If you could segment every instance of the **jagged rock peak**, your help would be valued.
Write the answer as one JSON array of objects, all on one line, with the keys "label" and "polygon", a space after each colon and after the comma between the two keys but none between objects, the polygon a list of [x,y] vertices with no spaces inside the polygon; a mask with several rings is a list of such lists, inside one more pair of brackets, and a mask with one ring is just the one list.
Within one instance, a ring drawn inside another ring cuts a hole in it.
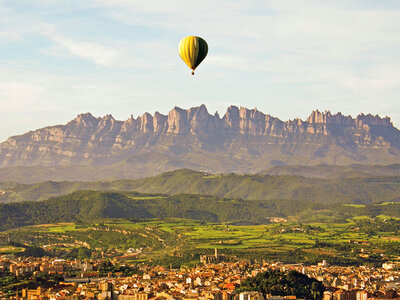
[{"label": "jagged rock peak", "polygon": [[326,119],[329,114],[330,116],[330,111],[326,111],[325,113],[318,111],[320,110],[316,110],[311,113],[311,115],[305,120],[309,123],[326,123]]},{"label": "jagged rock peak", "polygon": [[[354,118],[337,113],[315,111],[304,121],[298,118],[286,122],[257,110],[243,107],[229,106],[221,119],[218,113],[211,115],[204,104],[187,109],[175,107],[166,115],[156,112],[152,115],[148,113],[122,121],[115,120],[111,115],[96,118],[89,113],[81,114],[65,125],[49,126],[17,136],[11,137],[0,145],[0,167],[19,165],[54,165],[77,164],[88,161],[95,163],[104,163],[111,157],[113,162],[130,157],[139,157],[132,160],[140,168],[146,166],[152,168],[165,159],[165,164],[160,167],[177,166],[182,167],[181,158],[190,166],[202,166],[202,162],[211,154],[217,155],[210,162],[210,166],[218,165],[221,157],[225,156],[230,159],[225,161],[229,169],[244,166],[243,171],[260,169],[262,161],[280,160],[285,163],[294,163],[308,159],[309,163],[317,161],[334,163],[365,162],[377,163],[377,150],[381,157],[379,161],[385,163],[396,158],[400,162],[400,131],[393,126],[389,117],[383,117],[361,114]],[[147,166],[143,161],[150,161]],[[237,164],[232,158],[241,162]],[[160,153],[166,156],[160,157]],[[187,155],[191,152],[196,154]]]},{"label": "jagged rock peak", "polygon": [[329,111],[321,112],[315,109],[311,114],[306,121],[311,124],[326,124],[349,125],[355,125],[358,127],[363,127],[364,125],[373,126],[385,126],[392,127],[393,125],[391,121],[390,117],[386,116],[387,117],[382,118],[378,115],[374,116],[370,114],[365,115],[361,113],[354,119],[350,116],[345,116],[341,113],[333,114]]},{"label": "jagged rock peak", "polygon": [[96,120],[98,120],[98,118],[94,117],[91,113],[87,112],[87,113],[78,114],[76,118],[73,120],[79,123],[82,122],[88,122]]},{"label": "jagged rock peak", "polygon": [[314,110],[311,114],[306,120],[307,123],[314,124],[329,124],[346,125],[350,125],[354,124],[354,119],[350,116],[345,116],[340,112],[333,114],[329,111],[321,112],[318,110]]},{"label": "jagged rock peak", "polygon": [[132,113],[130,117],[131,118],[129,118],[124,122],[126,123],[130,123],[131,124],[137,119],[135,118],[134,117]]},{"label": "jagged rock peak", "polygon": [[[186,109],[175,106],[166,116],[156,111],[153,116],[147,112],[135,119],[133,115],[123,123],[125,127],[133,126],[144,132],[166,132],[175,134],[182,133],[196,132],[193,126],[204,129],[208,128],[208,126],[214,127],[220,124],[225,128],[238,129],[243,132],[247,132],[248,129],[254,130],[257,126],[265,127],[272,122],[276,122],[296,125],[301,126],[308,124],[312,126],[319,124],[341,125],[361,127],[370,126],[385,126],[394,127],[389,116],[381,117],[377,115],[365,114],[359,114],[355,119],[350,116],[345,116],[341,113],[332,114],[329,110],[322,112],[318,110],[313,111],[305,121],[297,118],[292,121],[288,121],[284,122],[277,118],[259,111],[257,108],[251,109],[244,107],[238,107],[234,105],[229,106],[222,119],[217,112],[213,115],[209,114],[206,106],[202,104],[198,106]],[[111,114],[96,118],[90,113],[84,113],[79,115],[67,124],[79,124],[85,126],[95,126],[109,122],[112,124],[121,122],[114,119]],[[209,123],[205,127],[201,124],[202,122]],[[260,128],[255,131],[260,132]],[[210,122],[215,124],[211,126]]]},{"label": "jagged rock peak", "polygon": [[102,119],[105,120],[114,120],[115,121],[114,117],[110,114],[105,115]]},{"label": "jagged rock peak", "polygon": [[356,119],[357,124],[361,124],[359,123],[371,125],[386,126],[393,126],[392,122],[390,117],[386,116],[383,118],[382,118],[378,115],[372,116],[374,115],[369,114],[365,115],[362,113],[358,115]]},{"label": "jagged rock peak", "polygon": [[233,128],[237,128],[239,125],[239,108],[235,106],[229,106],[223,118],[223,120],[229,127]]},{"label": "jagged rock peak", "polygon": [[152,132],[154,131],[153,120],[153,116],[149,113],[145,112],[141,118],[141,123],[140,130],[145,133]]}]

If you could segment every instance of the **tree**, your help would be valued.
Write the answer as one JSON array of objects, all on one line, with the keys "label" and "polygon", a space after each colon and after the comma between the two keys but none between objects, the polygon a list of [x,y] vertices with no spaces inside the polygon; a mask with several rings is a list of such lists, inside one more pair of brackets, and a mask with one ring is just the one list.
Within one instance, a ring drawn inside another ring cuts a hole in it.
[{"label": "tree", "polygon": [[254,277],[246,279],[237,290],[237,292],[252,291],[262,292],[264,296],[268,294],[283,296],[294,295],[299,298],[314,299],[322,299],[325,288],[321,282],[313,278],[309,278],[308,276],[296,271],[291,271],[286,273],[274,270],[260,273]]}]

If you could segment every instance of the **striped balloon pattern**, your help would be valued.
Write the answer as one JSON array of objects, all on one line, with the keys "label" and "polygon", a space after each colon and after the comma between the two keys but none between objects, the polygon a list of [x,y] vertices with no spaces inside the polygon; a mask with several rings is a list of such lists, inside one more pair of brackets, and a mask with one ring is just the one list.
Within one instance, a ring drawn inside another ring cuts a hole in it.
[{"label": "striped balloon pattern", "polygon": [[208,46],[206,42],[203,38],[196,36],[189,36],[182,39],[179,44],[178,49],[179,54],[182,59],[192,71],[193,76],[195,70],[204,59],[207,55],[208,51]]}]

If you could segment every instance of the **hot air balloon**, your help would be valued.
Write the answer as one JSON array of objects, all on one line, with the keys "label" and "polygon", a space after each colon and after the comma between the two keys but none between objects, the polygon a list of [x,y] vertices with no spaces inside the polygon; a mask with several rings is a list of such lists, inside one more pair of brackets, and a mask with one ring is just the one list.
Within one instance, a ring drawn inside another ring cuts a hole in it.
[{"label": "hot air balloon", "polygon": [[179,54],[182,59],[192,71],[192,75],[194,75],[194,71],[203,60],[206,56],[208,52],[208,46],[205,40],[200,37],[194,36],[189,36],[182,39],[179,44],[178,49]]}]

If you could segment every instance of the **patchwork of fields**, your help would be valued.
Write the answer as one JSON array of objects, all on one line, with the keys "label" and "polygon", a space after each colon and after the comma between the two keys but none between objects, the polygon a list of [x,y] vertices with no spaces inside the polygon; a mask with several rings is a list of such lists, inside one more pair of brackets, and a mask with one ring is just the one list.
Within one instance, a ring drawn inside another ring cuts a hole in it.
[{"label": "patchwork of fields", "polygon": [[[300,260],[307,261],[317,260],[322,258],[334,259],[367,260],[393,256],[398,249],[400,236],[395,226],[400,226],[400,221],[380,216],[373,218],[365,216],[358,216],[341,223],[329,222],[310,222],[304,223],[290,219],[286,222],[260,225],[238,225],[226,223],[208,223],[184,219],[157,219],[138,221],[123,219],[105,219],[100,222],[88,224],[65,223],[30,226],[7,231],[13,241],[28,245],[37,245],[46,248],[58,249],[67,252],[76,247],[84,247],[99,251],[108,249],[118,256],[123,256],[130,247],[138,250],[130,256],[129,260],[150,261],[168,257],[183,257],[189,253],[196,255],[211,253],[214,248],[220,249],[221,253],[239,256],[288,260],[294,255]],[[2,247],[1,252],[13,252],[9,249]],[[377,230],[371,230],[371,226],[375,226]]]}]

